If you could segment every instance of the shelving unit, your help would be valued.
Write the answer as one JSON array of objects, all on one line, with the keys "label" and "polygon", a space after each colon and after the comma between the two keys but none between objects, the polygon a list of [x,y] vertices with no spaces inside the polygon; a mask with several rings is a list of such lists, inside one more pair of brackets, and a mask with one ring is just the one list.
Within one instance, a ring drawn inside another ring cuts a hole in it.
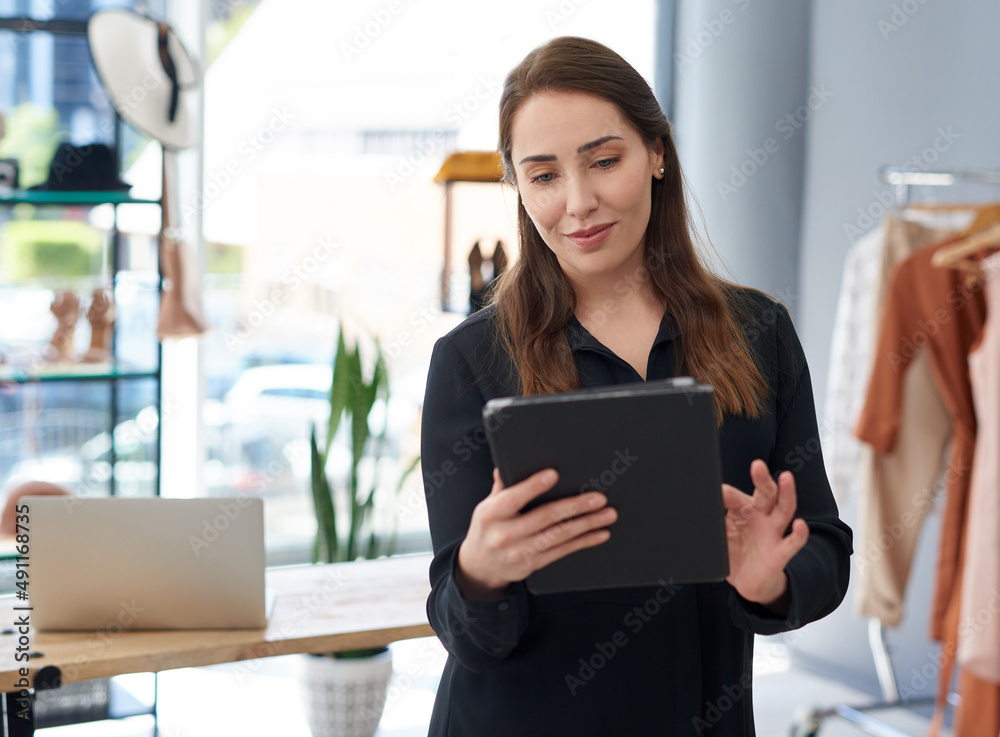
[{"label": "shelving unit", "polygon": [[160,205],[160,200],[134,198],[119,192],[98,192],[86,191],[80,192],[58,191],[40,191],[14,190],[7,194],[0,194],[0,204],[25,204],[46,205],[79,206],[106,204],[118,205],[127,204],[143,204]]},{"label": "shelving unit", "polygon": [[[160,382],[161,350],[156,343],[154,366],[133,366],[121,361],[117,338],[121,322],[118,296],[119,276],[123,262],[123,242],[118,230],[118,205],[162,205],[159,199],[135,198],[124,192],[106,191],[56,191],[0,190],[0,212],[24,205],[42,208],[66,207],[83,208],[111,205],[114,212],[111,226],[110,285],[115,293],[116,320],[111,340],[112,361],[103,363],[70,363],[46,364],[35,361],[28,364],[0,364],[0,384],[13,384],[23,388],[38,383],[60,383],[83,382],[91,392],[97,383],[107,385],[109,394],[107,431],[109,436],[108,458],[111,471],[107,484],[107,492],[114,496],[119,490],[117,445],[115,431],[119,418],[119,387],[128,382],[152,381],[155,408],[157,413],[153,485],[154,493],[159,494],[159,469],[161,442],[159,416],[161,412]],[[20,15],[0,18],[0,31],[10,33],[14,39],[26,39],[38,33],[81,39],[86,44],[88,21],[86,17],[64,17],[45,20]],[[114,113],[113,141],[109,142],[116,151],[121,152],[123,121]],[[82,16],[89,15],[89,8],[75,2],[62,10],[67,14],[78,12]],[[157,288],[161,277],[155,242],[151,263],[155,264]],[[84,478],[81,463],[80,482]]]},{"label": "shelving unit", "polygon": [[[117,336],[120,320],[116,318],[111,343],[111,361],[99,363],[54,363],[8,364],[0,363],[0,381],[24,385],[39,382],[99,382],[107,384],[109,391],[109,425],[107,429],[110,437],[109,460],[111,471],[109,482],[109,493],[114,496],[118,489],[118,456],[115,439],[115,431],[119,418],[118,388],[124,382],[138,380],[152,380],[155,388],[155,405],[158,416],[161,408],[160,383],[161,349],[157,343],[155,364],[152,368],[136,366],[120,361]],[[124,262],[123,243],[118,227],[118,205],[160,205],[160,200],[136,198],[120,192],[102,192],[36,191],[17,190],[0,193],[0,208],[8,208],[24,204],[39,207],[80,207],[87,208],[111,204],[114,213],[110,230],[110,282],[116,295],[115,304],[119,311],[117,296],[118,278]],[[157,472],[154,484],[155,493],[159,494],[159,458],[161,443],[160,424],[157,418],[154,468]],[[160,277],[157,263],[157,282]]]}]

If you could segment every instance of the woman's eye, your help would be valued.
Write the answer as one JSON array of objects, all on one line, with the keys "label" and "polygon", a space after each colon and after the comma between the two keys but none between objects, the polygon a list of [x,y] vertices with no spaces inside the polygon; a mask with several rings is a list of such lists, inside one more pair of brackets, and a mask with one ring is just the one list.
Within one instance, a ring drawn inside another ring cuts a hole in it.
[{"label": "woman's eye", "polygon": [[597,168],[605,169],[609,168],[620,161],[620,158],[616,157],[611,158],[603,159],[597,161],[596,164]]},{"label": "woman's eye", "polygon": [[546,174],[537,175],[531,179],[532,183],[538,183],[545,184],[551,182],[554,175],[551,173],[544,173]]}]

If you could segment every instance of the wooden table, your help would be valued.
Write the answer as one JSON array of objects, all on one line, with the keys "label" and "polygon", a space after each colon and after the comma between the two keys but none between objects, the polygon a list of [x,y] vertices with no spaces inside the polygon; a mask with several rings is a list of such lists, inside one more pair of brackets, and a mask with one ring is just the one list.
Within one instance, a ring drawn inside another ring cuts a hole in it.
[{"label": "wooden table", "polygon": [[[434,635],[424,609],[429,591],[428,573],[430,554],[339,564],[276,568],[266,571],[267,586],[275,597],[267,628],[250,630],[144,631],[117,632],[115,628],[94,632],[29,632],[32,656],[26,664],[15,659],[19,633],[0,634],[0,692],[7,692],[8,705],[17,697],[20,667],[28,666],[30,685],[35,686],[35,675],[48,665],[58,668],[64,683],[136,673],[215,664],[288,654],[329,652],[388,645],[394,641]],[[13,628],[22,612],[13,610],[18,603],[13,596],[0,597],[0,628]]]}]

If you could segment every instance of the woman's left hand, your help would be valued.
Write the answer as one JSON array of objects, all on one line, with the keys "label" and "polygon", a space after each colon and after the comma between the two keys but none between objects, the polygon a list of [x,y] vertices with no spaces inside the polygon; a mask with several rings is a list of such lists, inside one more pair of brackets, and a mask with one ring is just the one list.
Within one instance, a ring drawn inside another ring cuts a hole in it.
[{"label": "woman's left hand", "polygon": [[[730,572],[727,580],[745,600],[761,604],[780,614],[786,614],[788,603],[788,582],[784,569],[788,562],[808,542],[809,530],[805,520],[793,519],[797,504],[794,478],[791,472],[783,471],[775,482],[765,462],[757,458],[751,464],[751,478],[754,484],[753,494],[749,495],[727,483],[722,485],[723,499],[726,510],[726,529],[729,553]],[[786,537],[785,532],[791,523],[791,532]]]}]

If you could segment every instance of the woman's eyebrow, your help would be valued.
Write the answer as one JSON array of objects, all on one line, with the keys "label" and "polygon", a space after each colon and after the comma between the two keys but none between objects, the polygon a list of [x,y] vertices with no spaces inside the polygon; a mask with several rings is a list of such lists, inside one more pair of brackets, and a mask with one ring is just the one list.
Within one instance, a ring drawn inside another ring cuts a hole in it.
[{"label": "woman's eyebrow", "polygon": [[577,150],[578,153],[583,153],[599,146],[611,140],[623,140],[622,137],[613,135],[608,135],[584,144],[580,146]]},{"label": "woman's eyebrow", "polygon": [[[577,150],[578,153],[584,153],[605,143],[612,140],[623,140],[622,136],[609,135],[591,141],[580,146]],[[530,162],[544,162],[557,161],[557,156],[550,154],[539,154],[525,157],[519,161],[519,164]]]},{"label": "woman's eyebrow", "polygon": [[526,162],[543,162],[554,161],[558,159],[555,155],[547,154],[543,155],[536,155],[528,156],[520,160],[519,164],[522,164]]}]

